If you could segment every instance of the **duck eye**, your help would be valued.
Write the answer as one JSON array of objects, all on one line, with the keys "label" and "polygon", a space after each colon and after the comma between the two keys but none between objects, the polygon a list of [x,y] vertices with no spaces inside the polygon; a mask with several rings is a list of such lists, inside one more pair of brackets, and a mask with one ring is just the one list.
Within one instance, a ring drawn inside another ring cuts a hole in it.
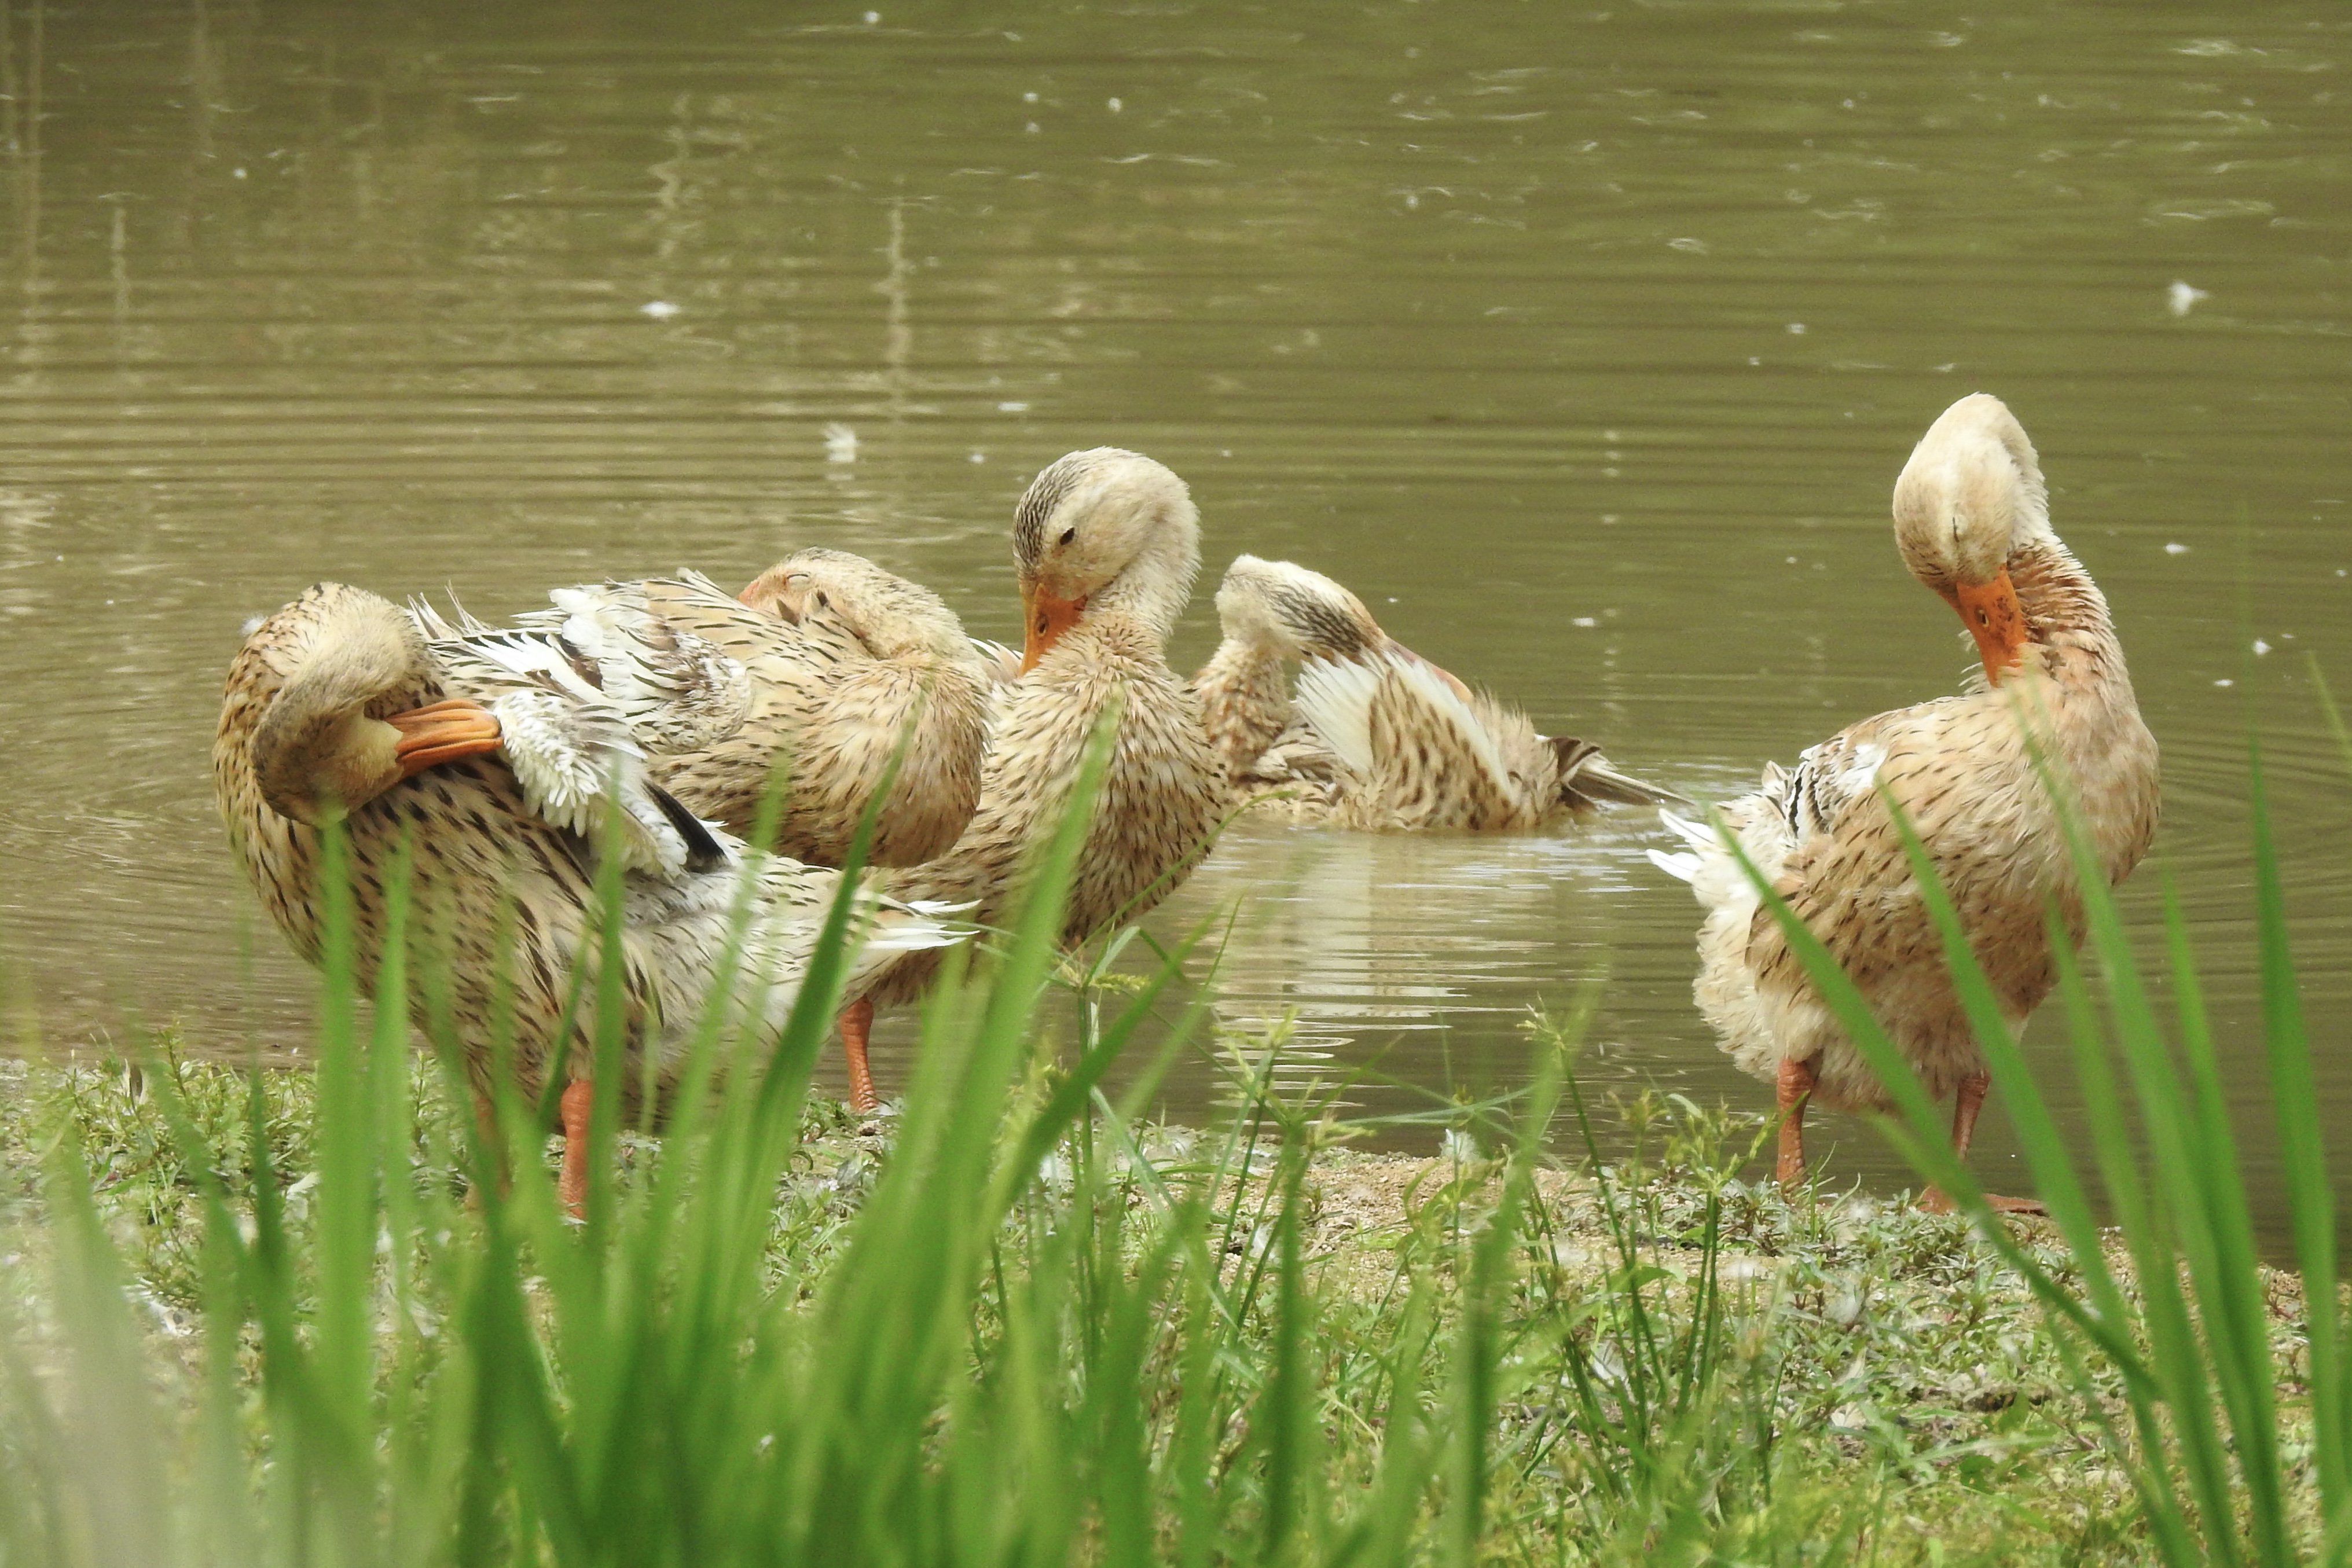
[{"label": "duck eye", "polygon": [[1066,547],[1072,543],[1076,537],[1076,530],[1075,526],[1065,529],[1060,538],[1059,544]]}]

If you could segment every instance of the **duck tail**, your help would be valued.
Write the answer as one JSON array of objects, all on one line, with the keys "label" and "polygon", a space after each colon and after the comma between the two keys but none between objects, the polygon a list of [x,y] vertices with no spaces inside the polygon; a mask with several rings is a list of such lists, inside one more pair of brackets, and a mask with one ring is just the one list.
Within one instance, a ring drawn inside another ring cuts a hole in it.
[{"label": "duck tail", "polygon": [[1570,737],[1548,737],[1544,738],[1559,758],[1559,790],[1564,802],[1580,811],[1603,802],[1637,806],[1696,805],[1694,801],[1675,791],[1642,781],[1616,769],[1592,743]]},{"label": "duck tail", "polygon": [[976,936],[978,927],[967,922],[944,918],[949,915],[971,908],[971,904],[924,900],[906,902],[887,898],[876,901],[861,941],[866,953],[900,953],[950,946]]}]

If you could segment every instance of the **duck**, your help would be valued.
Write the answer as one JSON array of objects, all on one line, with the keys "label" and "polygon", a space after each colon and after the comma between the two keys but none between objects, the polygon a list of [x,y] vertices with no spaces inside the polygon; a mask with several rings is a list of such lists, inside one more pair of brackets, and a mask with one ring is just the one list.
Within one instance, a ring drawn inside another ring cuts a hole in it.
[{"label": "duck", "polygon": [[[848,551],[810,548],[786,558],[732,596],[698,573],[556,589],[550,608],[519,616],[511,647],[529,663],[555,638],[606,703],[622,713],[645,756],[646,776],[697,815],[749,837],[771,786],[782,789],[772,849],[805,864],[842,867],[868,802],[880,792],[866,863],[905,866],[935,858],[952,845],[976,808],[992,685],[982,653],[937,594]],[[483,653],[510,645],[500,632],[462,616],[455,625],[413,605],[438,637],[466,636]]]},{"label": "duck", "polygon": [[[2140,715],[2107,600],[2053,528],[2039,456],[2019,421],[1998,397],[1978,392],[1955,402],[1930,425],[1899,475],[1892,500],[1896,544],[1909,572],[1958,612],[1981,664],[1962,692],[1864,718],[1801,753],[1793,767],[1767,766],[1757,790],[1717,807],[1716,827],[1663,813],[1686,848],[1650,853],[1661,868],[1690,884],[1704,910],[1696,1001],[1738,1066],[1775,1087],[1780,1125],[1776,1176],[1790,1189],[1806,1180],[1802,1120],[1810,1104],[1864,1113],[1891,1110],[1892,1096],[1829,1011],[1731,851],[1733,842],[1853,978],[1929,1094],[1953,1100],[1952,1145],[1964,1161],[1990,1082],[1986,1061],[1958,1000],[1885,795],[1897,801],[1934,862],[2014,1034],[2056,983],[2044,912],[2055,903],[2077,947],[2084,925],[2073,860],[2056,810],[2035,768],[2037,749],[2073,793],[2101,874],[2119,884],[2149,849],[2159,810],[2158,747]],[[2033,1199],[1999,1197],[1998,1208],[2039,1212]],[[1948,1209],[1946,1195],[1928,1187],[1923,1206]]]},{"label": "duck", "polygon": [[[1618,771],[1591,741],[1540,734],[1525,714],[1472,687],[1387,634],[1356,595],[1327,576],[1297,564],[1244,554],[1230,565],[1217,594],[1222,642],[1192,681],[1232,797],[1243,801],[1277,798],[1294,819],[1373,831],[1533,830],[1589,814],[1603,802],[1655,806],[1687,800]],[[1286,674],[1291,662],[1302,664],[1294,695]]]},{"label": "duck", "polygon": [[[1055,832],[1094,735],[1114,713],[1116,727],[1057,934],[1065,948],[1149,911],[1183,882],[1212,845],[1223,820],[1223,787],[1195,694],[1169,668],[1165,647],[1190,598],[1200,559],[1200,515],[1184,482],[1163,464],[1127,449],[1102,447],[1066,454],[1036,474],[1016,506],[1012,541],[1024,618],[1024,643],[1015,677],[995,689],[978,806],[958,842],[933,862],[880,873],[877,883],[888,896],[929,906],[971,907],[970,920],[985,928],[1006,925],[1020,902],[1023,862]],[[869,1112],[878,1104],[866,1051],[874,1009],[910,1002],[928,986],[938,965],[918,954],[857,998],[840,1019],[854,1109]]]},{"label": "duck", "polygon": [[1222,640],[1191,683],[1202,708],[1204,726],[1222,765],[1229,796],[1272,801],[1268,790],[1283,789],[1297,814],[1325,815],[1335,800],[1337,760],[1328,745],[1300,718],[1291,697],[1288,664],[1315,657],[1354,658],[1370,651],[1376,623],[1357,597],[1330,580],[1297,566],[1243,554],[1229,564],[1215,598]]},{"label": "duck", "polygon": [[[329,823],[341,823],[360,988],[373,993],[386,936],[388,889],[404,874],[419,932],[444,950],[447,1017],[464,1051],[478,1106],[488,1105],[496,1050],[525,1100],[536,1103],[552,1074],[568,1080],[560,1102],[566,1143],[558,1190],[576,1214],[585,1195],[593,1018],[566,1022],[573,974],[597,943],[599,867],[619,859],[626,1074],[620,1096],[625,1118],[639,1121],[673,1090],[716,984],[746,878],[751,915],[739,984],[749,1036],[769,1048],[782,1028],[845,873],[761,852],[698,817],[647,776],[630,716],[587,678],[557,634],[515,631],[430,638],[420,618],[362,589],[328,581],[312,587],[253,628],[230,664],[214,750],[215,788],[236,856],[271,919],[309,963],[323,962],[327,898],[320,881]],[[918,951],[961,940],[970,928],[859,886],[845,993],[855,997]],[[648,1054],[656,1104],[643,1103]]]}]

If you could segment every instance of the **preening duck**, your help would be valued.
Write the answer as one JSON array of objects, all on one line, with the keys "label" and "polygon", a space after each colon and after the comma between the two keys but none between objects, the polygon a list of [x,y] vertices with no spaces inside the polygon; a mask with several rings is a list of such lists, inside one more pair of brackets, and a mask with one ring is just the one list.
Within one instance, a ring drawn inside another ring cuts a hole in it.
[{"label": "preening duck", "polygon": [[[308,961],[322,954],[321,823],[343,813],[361,986],[373,991],[386,929],[385,895],[404,845],[418,939],[445,962],[449,1011],[480,1096],[489,1093],[494,1018],[511,1020],[511,1070],[520,1092],[535,1100],[551,1071],[572,1080],[562,1099],[567,1145],[561,1190],[575,1207],[584,1193],[592,1017],[562,1032],[574,966],[593,960],[598,845],[617,841],[624,870],[625,1115],[637,1118],[645,1052],[653,1052],[656,1092],[667,1093],[710,995],[742,876],[754,878],[754,914],[741,983],[749,1031],[766,1045],[782,1027],[841,874],[751,852],[730,834],[704,823],[646,777],[634,718],[590,680],[553,632],[510,632],[429,642],[414,616],[356,587],[316,585],[251,632],[230,668],[214,754],[216,793],[240,861],[273,919]],[[898,900],[866,895],[846,991],[856,996],[916,951],[957,940],[960,929]],[[605,839],[605,815],[617,808],[620,834]]]},{"label": "preening duck", "polygon": [[[2055,811],[2032,761],[2037,745],[2073,793],[2105,876],[2119,883],[2143,857],[2155,831],[2158,801],[2158,747],[2141,718],[2105,597],[2050,527],[2046,488],[2032,443],[2003,402],[1979,392],[1952,404],[1917,444],[1894,490],[1895,539],[1911,573],[1956,609],[1980,654],[1983,674],[1966,693],[1868,717],[1804,752],[1791,769],[1768,766],[1759,790],[1720,807],[1723,826],[1853,978],[1932,1094],[1956,1098],[1953,1141],[1964,1158],[1990,1082],[1986,1065],[1954,991],[1882,788],[1893,795],[1927,846],[2015,1031],[2055,984],[2043,914],[2053,896],[2081,938],[2074,874]],[[1743,871],[1714,831],[1666,815],[1691,848],[1652,858],[1691,885],[1706,909],[1696,998],[1739,1067],[1774,1084],[1782,1118],[1777,1174],[1790,1186],[1803,1181],[1802,1114],[1810,1102],[1853,1111],[1890,1109],[1888,1093],[1822,1002]]]},{"label": "preening duck", "polygon": [[[1229,567],[1217,598],[1223,641],[1193,682],[1234,796],[1242,800],[1281,790],[1295,816],[1366,831],[1502,831],[1539,827],[1591,811],[1602,802],[1658,805],[1682,798],[1617,772],[1591,742],[1540,735],[1525,715],[1472,688],[1387,635],[1356,595],[1328,578],[1297,565],[1243,555]],[[1288,691],[1287,664],[1303,662],[1295,700]]]},{"label": "preening duck", "polygon": [[[1068,946],[1150,909],[1182,882],[1212,841],[1223,805],[1217,760],[1207,741],[1197,700],[1167,666],[1164,648],[1199,569],[1199,515],[1181,479],[1160,464],[1131,451],[1103,447],[1067,455],[1038,473],[1016,507],[1013,545],[1025,623],[1019,675],[997,690],[978,807],[958,843],[935,862],[884,873],[879,884],[898,898],[975,905],[971,917],[982,925],[1003,925],[1018,902],[1021,862],[1057,825],[1089,743],[1107,713],[1117,711],[1116,734],[1069,894],[1060,937]],[[852,1104],[867,1109],[876,1102],[865,1047],[873,1009],[912,999],[937,966],[919,958],[897,968],[845,1014],[841,1025],[850,1060]]]},{"label": "preening duck", "polygon": [[706,800],[730,826],[745,831],[778,749],[786,755],[790,785],[778,850],[812,864],[840,865],[863,812],[897,761],[898,770],[879,808],[867,860],[877,865],[910,865],[934,858],[955,843],[976,807],[987,737],[989,672],[952,611],[933,592],[848,551],[810,548],[788,558],[741,591],[740,602],[782,622],[791,632],[782,647],[751,637],[730,618],[729,643],[769,695],[733,747],[661,759],[654,775],[699,810]]},{"label": "preening duck", "polygon": [[[806,863],[840,866],[867,801],[880,789],[895,758],[899,768],[879,810],[867,859],[876,865],[912,864],[935,857],[954,843],[974,810],[986,737],[988,674],[956,617],[935,594],[848,552],[810,549],[786,559],[732,597],[697,573],[556,590],[552,608],[519,617],[521,656],[535,659],[554,642],[583,672],[603,704],[620,713],[646,757],[646,774],[697,814],[748,835],[772,784],[784,789],[774,850]],[[490,653],[506,644],[493,628],[432,624],[446,636],[463,631]]]}]

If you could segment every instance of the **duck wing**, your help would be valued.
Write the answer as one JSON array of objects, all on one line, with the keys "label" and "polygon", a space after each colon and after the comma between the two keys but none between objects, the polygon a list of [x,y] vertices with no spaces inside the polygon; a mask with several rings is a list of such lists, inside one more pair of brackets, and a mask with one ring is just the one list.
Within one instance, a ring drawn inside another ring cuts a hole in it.
[{"label": "duck wing", "polygon": [[640,747],[661,756],[708,746],[739,732],[755,711],[754,678],[738,652],[756,656],[761,648],[757,633],[774,622],[724,595],[706,579],[683,574],[679,578],[604,583],[552,591],[552,608],[519,616],[519,626],[554,637],[582,668],[594,667],[594,685],[625,720]]},{"label": "duck wing", "polygon": [[[1848,965],[1871,961],[1878,949],[1872,934],[1885,925],[1886,897],[1908,885],[1908,868],[1899,833],[1876,792],[1880,771],[1916,724],[1935,722],[1932,704],[1865,718],[1801,753],[1792,768],[1768,763],[1756,790],[1720,807],[1722,830],[1733,836],[1759,875]],[[1652,862],[1692,884],[1702,904],[1726,917],[1726,938],[1744,952],[1741,962],[1751,977],[1791,988],[1803,978],[1771,913],[1717,830],[1662,810],[1661,818],[1688,846],[1677,854],[1649,851]]]},{"label": "duck wing", "polygon": [[725,862],[729,855],[710,829],[644,777],[646,754],[627,707],[612,700],[597,683],[601,670],[556,633],[511,628],[435,641],[428,645],[447,691],[481,704],[499,719],[502,752],[533,814],[593,845],[601,843],[608,814],[618,810],[621,854],[632,869],[670,878]]},{"label": "duck wing", "polygon": [[1465,687],[1441,669],[1392,644],[1354,660],[1309,659],[1301,668],[1296,701],[1301,716],[1323,737],[1368,804],[1381,814],[1383,825],[1404,828],[1478,828],[1507,825],[1522,815],[1527,789],[1507,764],[1497,738]]},{"label": "duck wing", "polygon": [[[1756,790],[1719,807],[1723,828],[1735,838],[1769,884],[1793,904],[1819,903],[1822,870],[1837,858],[1839,844],[1862,831],[1854,809],[1874,798],[1878,771],[1888,755],[1888,728],[1910,712],[1903,709],[1860,722],[1801,753],[1793,768],[1768,762]],[[1680,852],[1647,852],[1654,864],[1693,885],[1701,902],[1712,909],[1754,902],[1753,886],[1714,827],[1661,810],[1662,821],[1685,843]],[[1769,911],[1757,911],[1758,936],[1769,926]]]}]

